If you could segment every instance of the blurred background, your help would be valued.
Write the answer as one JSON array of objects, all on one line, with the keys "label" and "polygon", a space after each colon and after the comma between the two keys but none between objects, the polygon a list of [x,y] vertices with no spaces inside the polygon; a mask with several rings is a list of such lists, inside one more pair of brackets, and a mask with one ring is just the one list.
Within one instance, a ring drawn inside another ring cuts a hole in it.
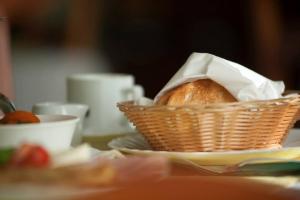
[{"label": "blurred background", "polygon": [[0,0],[0,16],[7,16],[10,34],[10,59],[12,68],[13,84],[16,105],[20,108],[30,109],[33,104],[40,101],[65,101],[65,77],[73,73],[106,72],[129,73],[134,75],[137,83],[143,85],[147,96],[152,98],[181,66],[192,52],[207,52],[239,63],[273,80],[284,80],[287,89],[300,89],[300,0],[294,0],[200,0],[161,0],[67,0]]}]

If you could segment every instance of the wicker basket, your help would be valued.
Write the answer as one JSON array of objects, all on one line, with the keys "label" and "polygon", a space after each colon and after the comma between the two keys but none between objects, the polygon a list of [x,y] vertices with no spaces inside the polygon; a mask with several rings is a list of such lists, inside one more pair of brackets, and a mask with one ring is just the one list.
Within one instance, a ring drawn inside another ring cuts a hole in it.
[{"label": "wicker basket", "polygon": [[148,106],[135,105],[133,101],[117,103],[119,108],[136,127],[139,132],[144,135],[154,150],[175,151],[182,152],[243,150],[279,147],[285,139],[289,130],[297,120],[299,116],[298,111],[300,107],[300,96],[298,95],[292,97],[265,101],[253,101],[224,104],[216,104],[204,106],[182,106],[178,107],[170,106],[158,106],[154,105]]}]

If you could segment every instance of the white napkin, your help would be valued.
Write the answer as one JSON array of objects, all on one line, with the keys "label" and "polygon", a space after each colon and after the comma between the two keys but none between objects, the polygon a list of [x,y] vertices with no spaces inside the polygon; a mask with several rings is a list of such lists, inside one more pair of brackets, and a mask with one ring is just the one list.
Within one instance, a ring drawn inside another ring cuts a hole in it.
[{"label": "white napkin", "polygon": [[264,100],[281,98],[285,87],[283,81],[273,81],[266,78],[259,74],[241,65],[224,59],[211,54],[205,53],[193,53],[186,62],[157,95],[154,99],[154,101],[158,101],[159,97],[169,90],[175,87],[184,83],[194,81],[200,79],[206,79],[208,78],[216,82],[226,88],[236,99],[240,101],[259,100]]},{"label": "white napkin", "polygon": [[50,166],[54,168],[58,167],[62,167],[79,164],[85,163],[91,161],[92,159],[101,158],[99,157],[110,159],[124,158],[125,156],[120,152],[116,150],[100,150],[93,148],[88,144],[85,143],[73,148],[60,152],[56,152],[56,153],[51,155],[52,161],[52,166]]}]

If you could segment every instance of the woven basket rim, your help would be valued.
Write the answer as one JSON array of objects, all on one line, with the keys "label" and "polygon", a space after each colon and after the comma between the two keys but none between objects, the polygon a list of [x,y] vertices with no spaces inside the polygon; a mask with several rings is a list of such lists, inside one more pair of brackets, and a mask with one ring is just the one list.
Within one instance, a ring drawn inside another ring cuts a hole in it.
[{"label": "woven basket rim", "polygon": [[236,110],[251,109],[268,108],[276,106],[299,105],[300,105],[300,94],[297,94],[292,96],[275,99],[267,100],[263,100],[245,101],[229,103],[216,103],[204,105],[186,105],[180,106],[158,105],[153,104],[149,105],[142,105],[138,104],[134,101],[133,100],[129,101],[118,102],[117,105],[118,107],[127,105],[125,106],[129,109],[132,109],[154,111],[166,111],[191,110],[195,110],[200,111],[205,110],[206,112],[211,111],[213,111],[211,112],[223,110],[230,111]]}]

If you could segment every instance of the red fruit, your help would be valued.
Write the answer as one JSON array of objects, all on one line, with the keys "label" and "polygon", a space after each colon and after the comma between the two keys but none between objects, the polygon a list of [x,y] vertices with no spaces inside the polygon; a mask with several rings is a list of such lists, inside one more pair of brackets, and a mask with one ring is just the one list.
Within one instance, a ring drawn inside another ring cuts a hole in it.
[{"label": "red fruit", "polygon": [[39,168],[48,166],[50,163],[50,157],[47,151],[42,147],[38,145],[27,144],[23,144],[20,148],[16,150],[16,151],[13,155],[10,164],[10,166],[19,167],[35,167]]}]

